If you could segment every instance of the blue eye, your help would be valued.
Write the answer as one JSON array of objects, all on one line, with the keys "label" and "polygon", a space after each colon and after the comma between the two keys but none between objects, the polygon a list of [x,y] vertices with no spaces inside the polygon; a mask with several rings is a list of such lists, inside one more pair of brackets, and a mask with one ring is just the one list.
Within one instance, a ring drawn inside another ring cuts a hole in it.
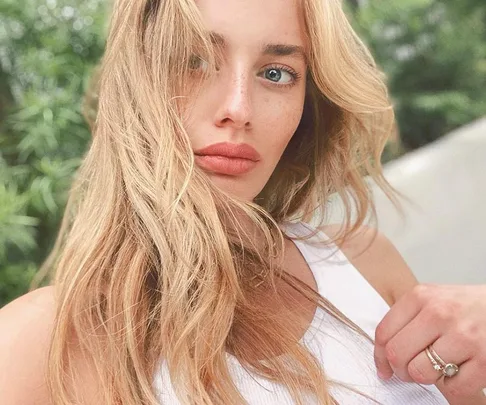
[{"label": "blue eye", "polygon": [[263,71],[263,77],[268,80],[274,83],[278,86],[291,86],[296,83],[300,76],[297,72],[287,67],[274,67],[276,66],[267,68]]},{"label": "blue eye", "polygon": [[191,70],[197,70],[201,69],[205,70],[205,68],[207,68],[208,63],[202,59],[202,58],[197,55],[191,55],[191,56],[188,63],[190,71]]},{"label": "blue eye", "polygon": [[280,69],[276,69],[272,68],[273,69],[266,70],[265,73],[265,78],[266,78],[272,81],[278,82],[282,77],[282,73],[283,73]]}]

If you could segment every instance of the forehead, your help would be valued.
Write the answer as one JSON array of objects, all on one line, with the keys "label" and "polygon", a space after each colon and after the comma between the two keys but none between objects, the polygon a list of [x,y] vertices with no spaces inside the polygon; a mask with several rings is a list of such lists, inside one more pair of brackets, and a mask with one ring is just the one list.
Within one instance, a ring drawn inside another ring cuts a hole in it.
[{"label": "forehead", "polygon": [[284,42],[304,46],[304,34],[301,13],[298,0],[197,0],[196,3],[201,13],[209,31],[213,31],[223,35],[231,45],[245,44],[250,45],[254,44]]}]

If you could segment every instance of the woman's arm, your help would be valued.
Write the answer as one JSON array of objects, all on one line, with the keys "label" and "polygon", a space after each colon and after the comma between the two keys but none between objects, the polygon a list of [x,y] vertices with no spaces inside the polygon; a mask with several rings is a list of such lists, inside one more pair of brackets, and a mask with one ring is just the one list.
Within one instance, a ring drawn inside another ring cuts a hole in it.
[{"label": "woman's arm", "polygon": [[[384,235],[373,228],[363,226],[347,240],[343,243],[339,243],[339,247],[347,258],[353,265],[382,297],[391,306],[402,296],[407,292],[411,290],[419,283],[404,260],[396,248]],[[334,238],[340,230],[340,225],[330,225],[323,227],[324,234]]]},{"label": "woman's arm", "polygon": [[[486,317],[486,286],[451,286],[419,284],[399,252],[387,238],[373,229],[364,227],[348,241],[340,246],[343,252],[353,264],[392,307],[376,329],[375,358],[379,369],[394,372],[403,381],[413,381],[423,384],[435,384],[451,405],[486,405],[486,397],[482,390],[486,385]],[[443,377],[432,366],[424,351],[430,343],[447,361],[456,361],[460,368],[459,374],[452,377]],[[337,228],[329,230],[336,232]]]}]

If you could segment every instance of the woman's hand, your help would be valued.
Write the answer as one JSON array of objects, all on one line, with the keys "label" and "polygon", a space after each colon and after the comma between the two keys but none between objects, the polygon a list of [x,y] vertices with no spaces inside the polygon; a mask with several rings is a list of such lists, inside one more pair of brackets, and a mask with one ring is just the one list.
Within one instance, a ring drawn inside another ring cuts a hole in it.
[{"label": "woman's hand", "polygon": [[[486,400],[482,390],[486,387],[486,286],[418,285],[399,299],[376,328],[375,360],[379,376],[384,379],[388,379],[394,374],[403,381],[425,384],[435,384],[451,403],[464,404],[484,404]],[[459,372],[451,377],[444,377],[441,371],[435,370],[425,351],[430,344],[437,354],[447,363],[453,363],[459,366]]]}]

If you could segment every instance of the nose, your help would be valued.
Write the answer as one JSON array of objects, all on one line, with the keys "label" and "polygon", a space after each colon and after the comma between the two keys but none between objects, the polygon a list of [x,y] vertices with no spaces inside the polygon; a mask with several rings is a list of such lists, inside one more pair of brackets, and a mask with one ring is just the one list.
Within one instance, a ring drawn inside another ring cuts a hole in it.
[{"label": "nose", "polygon": [[246,129],[251,127],[252,117],[252,111],[250,89],[250,81],[248,75],[242,72],[232,74],[232,77],[226,78],[220,77],[222,84],[220,91],[221,98],[215,116],[215,125],[219,127],[231,127],[235,129]]}]

